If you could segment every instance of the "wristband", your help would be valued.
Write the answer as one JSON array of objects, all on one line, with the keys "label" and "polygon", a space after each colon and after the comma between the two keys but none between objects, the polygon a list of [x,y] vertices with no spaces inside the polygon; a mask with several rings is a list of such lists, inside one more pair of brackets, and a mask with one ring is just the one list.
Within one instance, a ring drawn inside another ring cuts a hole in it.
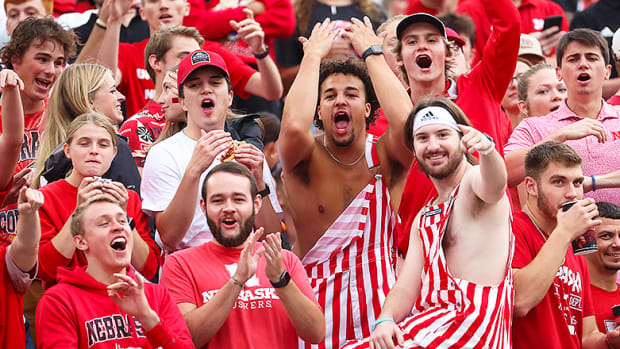
[{"label": "wristband", "polygon": [[269,195],[270,193],[270,189],[266,184],[265,189],[264,189],[258,192],[259,195],[263,198]]},{"label": "wristband", "polygon": [[393,322],[395,321],[391,318],[381,318],[379,319],[378,319],[373,323],[371,331],[375,331],[374,330],[378,324],[389,321]]},{"label": "wristband", "polygon": [[495,142],[493,138],[489,135],[485,133],[482,133],[482,135],[486,137],[491,143],[491,147],[486,150],[480,151],[478,151],[479,155],[480,155],[484,156],[489,154],[494,150],[495,146]]},{"label": "wristband", "polygon": [[234,281],[232,282],[243,289],[245,289],[245,284],[242,283],[235,278],[231,276],[231,280]]},{"label": "wristband", "polygon": [[101,29],[106,30],[107,28],[107,27],[106,23],[101,20],[101,18],[97,18],[97,21],[96,19],[95,25],[101,28]]},{"label": "wristband", "polygon": [[595,176],[593,175],[591,175],[592,183],[592,191],[595,191],[596,189],[596,185]]},{"label": "wristband", "polygon": [[268,56],[270,52],[269,49],[270,48],[266,45],[263,45],[263,46],[265,50],[263,53],[259,54],[254,54],[254,57],[257,59],[262,59]]}]

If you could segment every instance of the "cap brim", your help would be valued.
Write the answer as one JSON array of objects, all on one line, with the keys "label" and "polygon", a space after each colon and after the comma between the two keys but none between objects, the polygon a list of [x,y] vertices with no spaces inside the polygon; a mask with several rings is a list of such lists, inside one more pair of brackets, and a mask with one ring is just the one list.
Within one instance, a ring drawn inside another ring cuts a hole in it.
[{"label": "cap brim", "polygon": [[397,37],[400,41],[404,32],[410,25],[417,23],[428,23],[436,27],[444,38],[447,38],[444,24],[436,17],[426,13],[417,13],[408,16],[401,21],[400,22],[397,27]]}]

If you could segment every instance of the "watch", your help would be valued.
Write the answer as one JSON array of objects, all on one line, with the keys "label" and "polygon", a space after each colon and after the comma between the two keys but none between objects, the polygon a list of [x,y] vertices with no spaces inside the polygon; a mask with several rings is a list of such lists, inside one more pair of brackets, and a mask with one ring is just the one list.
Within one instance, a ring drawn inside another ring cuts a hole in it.
[{"label": "watch", "polygon": [[377,45],[372,45],[366,49],[362,54],[362,58],[364,61],[371,55],[376,55],[383,54],[383,50],[382,50],[381,46]]},{"label": "watch", "polygon": [[270,281],[271,285],[272,283],[273,288],[281,288],[287,286],[289,283],[291,278],[290,275],[287,270],[283,270],[285,271],[281,274],[279,281],[275,283]]},{"label": "watch", "polygon": [[270,194],[270,190],[269,185],[268,187],[266,184],[265,189],[264,189],[258,192],[259,195],[263,198],[269,195]]}]

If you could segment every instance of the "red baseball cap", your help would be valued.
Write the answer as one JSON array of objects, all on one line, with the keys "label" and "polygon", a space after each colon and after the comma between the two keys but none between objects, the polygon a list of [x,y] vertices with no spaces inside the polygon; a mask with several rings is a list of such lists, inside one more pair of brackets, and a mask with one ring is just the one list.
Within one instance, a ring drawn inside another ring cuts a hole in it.
[{"label": "red baseball cap", "polygon": [[453,41],[456,44],[461,47],[465,45],[465,42],[459,35],[456,31],[448,27],[445,27],[446,34],[449,41]]},{"label": "red baseball cap", "polygon": [[218,68],[223,71],[226,77],[229,78],[226,64],[223,58],[218,54],[214,52],[202,50],[196,50],[186,56],[179,64],[177,75],[177,83],[179,88],[185,81],[192,72],[201,67],[210,66]]}]

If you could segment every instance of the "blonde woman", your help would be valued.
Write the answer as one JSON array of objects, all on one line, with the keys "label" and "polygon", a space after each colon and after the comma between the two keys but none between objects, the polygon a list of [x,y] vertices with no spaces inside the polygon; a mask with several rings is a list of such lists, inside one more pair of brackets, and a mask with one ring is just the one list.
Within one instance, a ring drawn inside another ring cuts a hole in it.
[{"label": "blonde woman", "polygon": [[[154,277],[160,264],[160,249],[150,237],[150,229],[147,216],[142,213],[140,196],[135,192],[126,189],[123,183],[102,179],[102,175],[107,172],[117,152],[117,137],[116,130],[107,117],[97,113],[88,113],[80,116],[73,120],[67,129],[63,151],[71,163],[73,169],[67,178],[58,180],[41,188],[45,201],[40,210],[41,229],[42,233],[39,254],[40,265],[38,277],[45,282],[55,282],[57,267],[68,267],[83,266],[87,265],[85,257],[81,251],[76,250],[70,230],[71,216],[76,207],[90,198],[104,193],[112,196],[127,213],[127,219],[132,231],[134,239],[131,264],[138,271],[148,279]],[[113,260],[116,256],[115,251],[123,251],[127,246],[125,240],[111,239],[106,248],[100,247],[108,260]]]},{"label": "blonde woman", "polygon": [[[123,120],[121,105],[125,98],[118,90],[110,70],[98,64],[74,64],[65,69],[57,80],[48,105],[48,119],[37,160],[37,171],[34,181],[34,187],[40,187],[42,176],[47,183],[64,178],[71,168],[71,162],[65,157],[62,146],[69,124],[78,116],[85,113],[97,112],[105,116],[116,128]],[[134,190],[139,193],[140,181],[140,175],[136,167],[129,148],[125,139],[117,135],[118,151],[108,171],[102,176],[122,183],[129,189]]]}]

